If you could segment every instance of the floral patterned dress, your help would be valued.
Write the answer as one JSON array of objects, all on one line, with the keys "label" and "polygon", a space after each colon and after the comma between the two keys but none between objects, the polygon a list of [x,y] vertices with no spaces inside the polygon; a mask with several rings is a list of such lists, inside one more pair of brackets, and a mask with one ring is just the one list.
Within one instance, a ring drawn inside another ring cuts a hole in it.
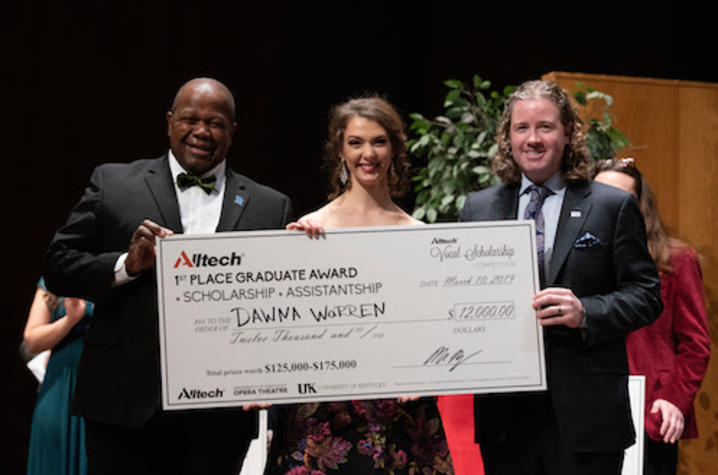
[{"label": "floral patterned dress", "polygon": [[271,412],[274,434],[265,472],[267,474],[311,475],[352,474],[454,474],[446,439],[434,398],[423,398],[416,401],[401,403],[394,399],[316,403],[311,403],[272,408]]}]

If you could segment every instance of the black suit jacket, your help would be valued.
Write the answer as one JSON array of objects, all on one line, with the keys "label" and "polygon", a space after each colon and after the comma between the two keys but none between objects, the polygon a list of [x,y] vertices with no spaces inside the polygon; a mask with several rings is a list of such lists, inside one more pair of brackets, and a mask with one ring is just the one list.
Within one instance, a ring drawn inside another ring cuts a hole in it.
[{"label": "black suit jacket", "polygon": [[[114,286],[114,266],[119,256],[127,251],[132,234],[144,219],[149,219],[180,234],[182,230],[180,214],[167,156],[154,159],[140,160],[127,164],[105,164],[96,168],[80,202],[74,208],[66,224],[57,231],[46,253],[44,274],[48,288],[58,295],[83,297],[96,303],[93,321],[87,334],[80,364],[74,404],[76,413],[92,420],[114,424],[134,426],[143,425],[160,407],[159,340],[155,269],[142,272],[138,278],[124,285]],[[289,197],[227,169],[224,200],[217,232],[283,228],[290,218],[291,204]]]},{"label": "black suit jacket", "polygon": [[[563,439],[571,450],[583,452],[600,452],[620,450],[634,443],[635,433],[631,419],[627,390],[628,367],[625,346],[625,334],[655,320],[661,313],[660,284],[656,269],[647,249],[643,219],[633,196],[618,189],[598,183],[579,182],[568,184],[562,207],[546,282],[547,286],[570,288],[581,301],[587,313],[587,329],[572,329],[564,326],[546,327],[544,331],[547,363],[548,399]],[[541,413],[540,395],[519,393],[477,397],[477,441],[481,444],[500,444],[509,438],[520,438],[551,415]],[[519,183],[494,187],[470,195],[460,215],[463,221],[517,219]]]}]

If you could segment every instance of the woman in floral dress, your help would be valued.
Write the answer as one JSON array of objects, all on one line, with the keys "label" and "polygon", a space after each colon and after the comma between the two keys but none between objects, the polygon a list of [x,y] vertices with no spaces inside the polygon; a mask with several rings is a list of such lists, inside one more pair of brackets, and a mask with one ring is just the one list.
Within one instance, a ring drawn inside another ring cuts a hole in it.
[{"label": "woman in floral dress", "polygon": [[[436,403],[434,398],[403,398],[404,400],[364,400],[302,404],[272,408],[273,438],[266,468],[266,474],[318,475],[338,473],[347,474],[453,474],[451,459]],[[393,202],[392,197],[401,196],[408,188],[408,163],[404,125],[398,113],[386,100],[376,97],[354,99],[335,107],[330,115],[326,162],[333,190],[328,204],[286,227],[304,231],[311,237],[316,237],[326,228],[367,226],[422,225]]]}]

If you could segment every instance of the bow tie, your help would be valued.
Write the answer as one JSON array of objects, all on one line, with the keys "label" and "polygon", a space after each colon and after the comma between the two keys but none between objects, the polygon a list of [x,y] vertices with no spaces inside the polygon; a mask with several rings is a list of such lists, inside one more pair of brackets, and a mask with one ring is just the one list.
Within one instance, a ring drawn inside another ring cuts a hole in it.
[{"label": "bow tie", "polygon": [[217,179],[215,175],[210,175],[203,178],[198,177],[198,176],[185,173],[180,173],[176,179],[178,187],[183,191],[188,188],[194,186],[198,186],[209,195],[214,189]]}]

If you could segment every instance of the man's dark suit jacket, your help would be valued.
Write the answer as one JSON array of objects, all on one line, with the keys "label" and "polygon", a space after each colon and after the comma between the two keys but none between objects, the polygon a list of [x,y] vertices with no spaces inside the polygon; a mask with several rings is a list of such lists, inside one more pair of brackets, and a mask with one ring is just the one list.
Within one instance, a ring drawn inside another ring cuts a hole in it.
[{"label": "man's dark suit jacket", "polygon": [[[105,164],[96,168],[80,202],[74,208],[66,224],[58,230],[46,253],[44,274],[48,287],[58,295],[82,297],[96,302],[94,318],[87,335],[81,360],[75,398],[75,410],[80,416],[100,422],[130,426],[140,426],[149,420],[160,408],[159,340],[155,271],[151,269],[142,272],[138,278],[124,285],[114,286],[114,267],[118,257],[128,249],[131,236],[145,218],[178,233],[182,232],[180,213],[167,156],[155,159],[140,160],[127,164]],[[227,167],[224,199],[217,231],[234,231],[283,228],[291,215],[291,203],[288,197],[232,171]],[[247,424],[254,424],[254,418],[247,412]]]},{"label": "man's dark suit jacket", "polygon": [[[580,182],[568,184],[561,211],[546,283],[547,287],[567,287],[581,300],[587,315],[587,329],[572,329],[564,326],[544,327],[547,369],[548,397],[560,432],[569,449],[578,452],[605,452],[622,450],[635,441],[635,431],[631,420],[627,388],[628,369],[625,342],[626,334],[655,320],[661,312],[660,285],[656,269],[647,249],[643,219],[633,196],[618,189],[598,183]],[[534,402],[542,395],[517,393],[476,397],[477,441],[482,445],[499,445],[510,437],[514,442],[531,433],[540,421],[547,422],[548,412]],[[493,187],[470,195],[460,215],[462,221],[504,220],[517,218],[519,183]]]}]

